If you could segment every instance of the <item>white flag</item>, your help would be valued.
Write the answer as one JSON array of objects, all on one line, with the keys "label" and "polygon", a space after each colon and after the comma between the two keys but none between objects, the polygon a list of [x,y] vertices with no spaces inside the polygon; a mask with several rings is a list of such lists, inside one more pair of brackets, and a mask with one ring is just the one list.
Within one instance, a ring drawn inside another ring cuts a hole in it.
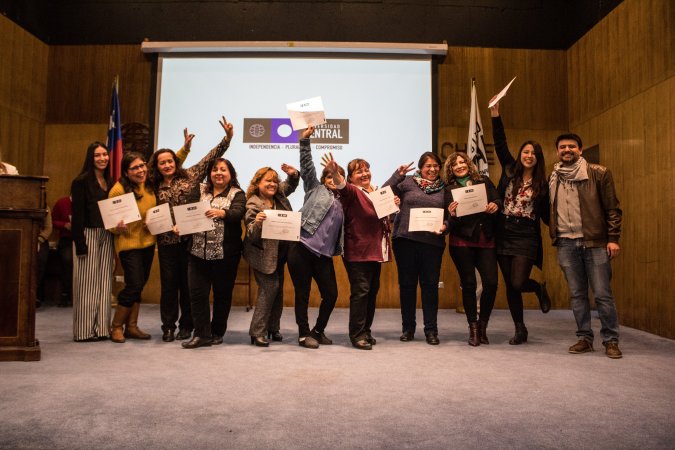
[{"label": "white flag", "polygon": [[488,176],[488,163],[485,148],[484,137],[482,123],[479,111],[475,84],[475,80],[472,80],[471,97],[471,104],[469,124],[469,130],[467,146],[467,154],[476,166],[479,172],[483,175]]}]

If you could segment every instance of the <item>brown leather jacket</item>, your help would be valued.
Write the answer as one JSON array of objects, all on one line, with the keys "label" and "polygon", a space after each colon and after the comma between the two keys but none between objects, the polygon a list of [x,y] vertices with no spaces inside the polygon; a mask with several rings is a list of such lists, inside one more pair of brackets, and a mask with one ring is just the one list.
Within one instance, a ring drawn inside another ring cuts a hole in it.
[{"label": "brown leather jacket", "polygon": [[[616,196],[613,178],[610,171],[604,166],[588,163],[588,180],[577,182],[582,221],[582,230],[585,247],[605,247],[608,242],[618,243],[621,231],[622,211],[619,207],[619,201]],[[551,192],[551,204],[549,230],[553,245],[557,245],[557,194],[558,184]]]}]

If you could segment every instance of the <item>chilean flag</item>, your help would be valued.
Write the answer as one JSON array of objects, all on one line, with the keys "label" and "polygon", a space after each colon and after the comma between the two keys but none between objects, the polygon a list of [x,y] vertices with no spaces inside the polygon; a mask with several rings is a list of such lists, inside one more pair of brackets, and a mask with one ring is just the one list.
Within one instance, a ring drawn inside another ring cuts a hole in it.
[{"label": "chilean flag", "polygon": [[113,180],[116,181],[121,177],[121,164],[123,152],[123,147],[121,126],[119,100],[118,96],[119,80],[116,76],[113,84],[111,106],[107,144],[110,155],[110,174]]}]

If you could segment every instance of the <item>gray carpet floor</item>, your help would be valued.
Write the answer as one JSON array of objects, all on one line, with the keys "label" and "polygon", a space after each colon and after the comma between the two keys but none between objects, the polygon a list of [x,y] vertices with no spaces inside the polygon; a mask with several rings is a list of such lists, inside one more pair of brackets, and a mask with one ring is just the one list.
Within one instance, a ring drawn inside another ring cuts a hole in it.
[{"label": "gray carpet floor", "polygon": [[[495,311],[489,329],[491,345],[468,347],[465,317],[445,309],[439,315],[441,346],[427,346],[419,326],[415,342],[400,343],[400,313],[396,310],[377,310],[373,331],[378,343],[371,352],[352,349],[346,334],[348,310],[336,309],[326,332],[336,343],[313,351],[298,346],[292,307],[285,309],[282,319],[283,342],[266,349],[250,346],[247,333],[251,312],[233,307],[224,345],[184,351],[179,342],[165,343],[160,340],[158,305],[143,305],[140,326],[154,335],[151,341],[76,343],[71,340],[71,309],[49,307],[38,310],[36,330],[42,349],[42,362],[0,362],[0,448],[88,449],[337,448],[508,448],[631,449],[675,447],[675,341],[625,327],[621,329],[624,359],[607,359],[596,335],[596,353],[569,355],[566,349],[576,341],[571,311],[525,312],[531,340],[522,346],[507,345],[513,329],[508,311]],[[593,320],[597,335],[600,322]]]}]

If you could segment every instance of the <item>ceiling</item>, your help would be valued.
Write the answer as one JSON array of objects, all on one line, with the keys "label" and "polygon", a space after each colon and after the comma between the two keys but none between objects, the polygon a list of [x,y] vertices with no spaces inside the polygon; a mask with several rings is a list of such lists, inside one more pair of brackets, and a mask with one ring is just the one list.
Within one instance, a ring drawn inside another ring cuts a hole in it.
[{"label": "ceiling", "polygon": [[52,0],[0,0],[0,12],[46,43],[52,45],[115,44],[137,44],[146,39],[154,41],[326,41],[446,43],[451,46],[543,49],[567,49],[623,0],[341,0],[290,1],[286,0],[211,1],[207,0]]}]

